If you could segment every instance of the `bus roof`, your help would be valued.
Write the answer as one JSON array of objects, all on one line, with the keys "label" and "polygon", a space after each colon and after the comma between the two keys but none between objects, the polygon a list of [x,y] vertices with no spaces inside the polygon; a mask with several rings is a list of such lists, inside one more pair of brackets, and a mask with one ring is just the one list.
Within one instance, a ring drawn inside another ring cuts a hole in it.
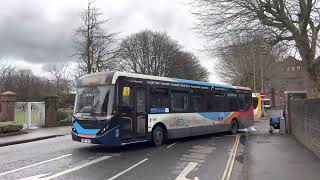
[{"label": "bus roof", "polygon": [[227,84],[217,83],[207,82],[191,80],[181,79],[177,78],[165,77],[148,75],[132,73],[124,72],[115,72],[112,82],[114,84],[116,81],[118,77],[127,77],[144,79],[155,80],[171,82],[175,82],[185,84],[197,85],[202,86],[207,86],[212,87],[212,86],[216,87],[229,88],[233,88],[233,86]]},{"label": "bus roof", "polygon": [[84,76],[79,80],[83,82],[84,79],[93,78],[96,76],[100,77],[104,75],[107,80],[106,79],[106,83],[108,82],[111,84],[115,84],[118,78],[121,77],[126,77],[142,79],[154,80],[170,82],[174,82],[184,84],[196,85],[203,86],[212,87],[216,87],[234,89],[247,90],[251,90],[250,88],[237,86],[233,86],[228,84],[218,83],[207,82],[190,80],[174,78],[148,75],[125,72],[113,71],[109,71],[107,72],[103,72],[95,73],[88,75]]}]

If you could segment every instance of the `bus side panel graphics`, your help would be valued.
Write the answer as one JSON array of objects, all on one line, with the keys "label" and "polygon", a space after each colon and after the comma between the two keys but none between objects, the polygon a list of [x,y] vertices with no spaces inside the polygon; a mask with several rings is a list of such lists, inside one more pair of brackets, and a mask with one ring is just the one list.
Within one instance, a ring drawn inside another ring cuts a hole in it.
[{"label": "bus side panel graphics", "polygon": [[254,125],[254,109],[252,104],[247,111],[239,112],[239,118],[241,122],[240,123],[240,128],[246,128]]},{"label": "bus side panel graphics", "polygon": [[231,122],[233,118],[238,118],[239,114],[239,112],[205,112],[201,113],[182,113],[160,114],[149,114],[148,117],[148,132],[151,132],[154,125],[160,122],[164,124],[168,130],[173,129],[177,129],[195,127],[206,126],[219,125],[217,124],[224,125],[229,125]]},{"label": "bus side panel graphics", "polygon": [[235,118],[237,119],[239,116],[239,112],[205,112],[201,113],[198,113],[202,116],[212,121],[212,124],[226,124],[230,125],[232,120]]}]

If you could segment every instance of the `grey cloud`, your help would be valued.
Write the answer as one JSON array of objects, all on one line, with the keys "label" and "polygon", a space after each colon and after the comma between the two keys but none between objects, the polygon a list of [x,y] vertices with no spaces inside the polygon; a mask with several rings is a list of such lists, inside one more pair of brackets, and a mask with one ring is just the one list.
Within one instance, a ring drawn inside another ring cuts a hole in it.
[{"label": "grey cloud", "polygon": [[73,49],[72,37],[74,29],[76,28],[79,20],[78,12],[72,11],[62,13],[61,16],[62,20],[55,22],[49,21],[41,10],[37,9],[26,9],[17,11],[13,14],[0,17],[0,56],[9,56],[35,63],[50,62],[63,58],[61,59],[71,60],[70,56],[72,55]]},{"label": "grey cloud", "polygon": [[[42,64],[45,72],[47,64],[57,63],[59,61],[74,61],[75,59],[70,57],[74,51],[74,46],[72,40],[72,36],[74,31],[81,23],[79,15],[81,10],[85,8],[87,0],[70,0],[65,2],[63,7],[57,7],[59,10],[59,21],[50,21],[45,15],[47,10],[50,11],[50,6],[47,1],[39,0],[22,1],[20,0],[10,0],[0,7],[0,56],[8,56],[18,60],[23,60],[37,64]],[[106,30],[110,32],[119,32],[119,39],[143,29],[149,29],[159,31],[166,31],[171,37],[177,41],[188,50],[190,50],[200,57],[203,63],[211,59],[202,55],[195,50],[201,49],[201,42],[190,29],[190,22],[193,16],[187,11],[181,11],[181,9],[186,8],[186,4],[182,4],[183,0],[163,0],[159,1],[155,0],[129,0],[124,3],[124,7],[113,8],[110,1],[100,0],[96,0],[98,6],[106,18],[109,18],[109,23],[105,25]]]}]

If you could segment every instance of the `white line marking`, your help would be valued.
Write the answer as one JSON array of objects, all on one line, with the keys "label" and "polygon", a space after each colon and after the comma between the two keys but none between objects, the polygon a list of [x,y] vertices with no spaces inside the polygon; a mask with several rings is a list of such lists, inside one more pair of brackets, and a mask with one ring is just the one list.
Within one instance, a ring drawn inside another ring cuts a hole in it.
[{"label": "white line marking", "polygon": [[169,145],[166,147],[168,149],[175,145],[177,143],[174,143]]},{"label": "white line marking", "polygon": [[49,175],[52,173],[47,173],[45,174],[41,174],[37,175],[24,178],[18,180],[40,180],[44,178],[41,178]]},{"label": "white line marking", "polygon": [[238,146],[240,137],[241,136],[237,135],[234,143],[230,152],[230,155],[225,169],[222,177],[221,180],[229,180],[231,176],[232,171],[235,158],[237,151]]},{"label": "white line marking", "polygon": [[239,144],[240,136],[236,136],[239,138],[237,140],[235,149],[233,155],[229,171],[227,176],[227,180],[230,180],[231,176],[231,175],[233,168],[234,163],[237,152],[237,149]]},{"label": "white line marking", "polygon": [[90,166],[91,165],[107,159],[111,157],[112,156],[103,156],[101,157],[96,159],[85,163],[80,165],[67,170],[61,172],[48,177],[44,178],[45,180],[49,180],[63,175],[71,172],[76,171],[87,166]]},{"label": "white line marking", "polygon": [[106,180],[113,180],[127,172],[141,164],[148,160],[148,158],[146,158],[141,161],[135,164],[123,171],[108,179]]},{"label": "white line marking", "polygon": [[40,162],[27,166],[16,169],[2,173],[0,175],[1,176],[14,172],[22,170],[28,168],[40,165],[53,161],[63,158],[67,157],[72,155],[73,154],[68,154],[66,155],[65,155],[51,159],[44,161]]},{"label": "white line marking", "polygon": [[[176,178],[175,180],[188,180],[186,177],[192,170],[193,169],[197,166],[198,163],[192,162],[190,162],[184,169]],[[196,176],[195,179],[198,179]]]}]

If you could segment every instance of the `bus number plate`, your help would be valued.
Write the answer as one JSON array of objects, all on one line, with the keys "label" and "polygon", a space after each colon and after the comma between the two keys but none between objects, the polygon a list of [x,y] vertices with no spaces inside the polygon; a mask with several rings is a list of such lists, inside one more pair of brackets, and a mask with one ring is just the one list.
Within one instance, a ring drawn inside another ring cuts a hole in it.
[{"label": "bus number plate", "polygon": [[81,139],[81,142],[84,143],[91,143],[91,140],[89,139]]}]

